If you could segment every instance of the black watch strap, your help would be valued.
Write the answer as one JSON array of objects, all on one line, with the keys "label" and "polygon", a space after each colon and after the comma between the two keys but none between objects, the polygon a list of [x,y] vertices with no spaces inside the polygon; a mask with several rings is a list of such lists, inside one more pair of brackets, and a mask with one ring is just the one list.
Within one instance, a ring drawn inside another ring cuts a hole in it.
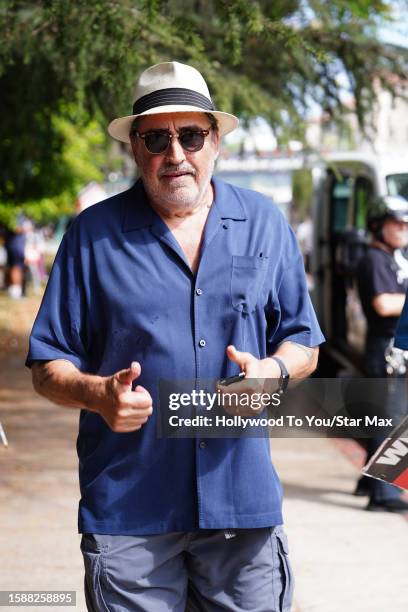
[{"label": "black watch strap", "polygon": [[270,356],[270,358],[274,360],[279,366],[280,367],[281,375],[279,381],[279,386],[278,393],[281,394],[286,390],[288,385],[290,376],[288,371],[284,363],[279,357],[275,356]]}]

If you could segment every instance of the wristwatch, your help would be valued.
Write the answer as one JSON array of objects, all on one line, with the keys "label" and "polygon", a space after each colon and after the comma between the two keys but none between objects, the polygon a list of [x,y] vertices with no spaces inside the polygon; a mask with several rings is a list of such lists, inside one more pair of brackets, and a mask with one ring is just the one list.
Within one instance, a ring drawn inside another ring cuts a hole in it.
[{"label": "wristwatch", "polygon": [[288,371],[284,363],[279,357],[275,356],[270,356],[270,359],[274,360],[278,365],[280,369],[281,374],[279,380],[279,385],[278,392],[279,394],[283,394],[287,388],[287,387],[289,383],[290,376]]}]

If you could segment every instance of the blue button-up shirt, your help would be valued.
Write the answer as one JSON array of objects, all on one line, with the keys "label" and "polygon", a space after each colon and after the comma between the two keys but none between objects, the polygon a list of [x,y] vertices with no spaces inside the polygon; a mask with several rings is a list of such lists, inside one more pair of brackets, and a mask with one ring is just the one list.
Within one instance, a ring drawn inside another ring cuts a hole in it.
[{"label": "blue button-up shirt", "polygon": [[[84,372],[106,376],[128,367],[133,360],[141,362],[141,377],[136,381],[148,390],[157,404],[159,379],[217,379],[237,373],[237,366],[226,357],[225,349],[229,343],[260,358],[273,353],[281,341],[290,340],[312,347],[323,341],[307,291],[303,263],[293,232],[275,205],[259,193],[234,187],[214,178],[215,200],[208,215],[197,274],[193,275],[182,250],[168,227],[148,204],[141,180],[131,189],[85,210],[69,228],[59,250],[31,336],[27,365],[36,360],[67,359]],[[148,534],[205,529],[266,527],[282,523],[280,483],[270,459],[269,441],[264,438],[207,439],[205,446],[200,439],[157,438],[155,412],[141,430],[129,433],[114,433],[97,413],[81,410],[78,443],[81,498],[79,510],[79,531],[106,534]]]}]

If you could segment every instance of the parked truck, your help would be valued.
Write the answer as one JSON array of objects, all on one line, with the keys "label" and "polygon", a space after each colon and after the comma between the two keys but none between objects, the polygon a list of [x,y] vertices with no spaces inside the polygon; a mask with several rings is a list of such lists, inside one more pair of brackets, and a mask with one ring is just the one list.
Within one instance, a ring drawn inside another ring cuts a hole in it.
[{"label": "parked truck", "polygon": [[327,155],[309,165],[312,183],[312,199],[309,213],[312,220],[313,234],[313,246],[309,264],[311,295],[319,321],[327,340],[322,350],[318,376],[335,376],[339,374],[364,375],[365,370],[363,357],[366,325],[357,291],[355,274],[357,265],[371,239],[365,225],[371,208],[379,198],[387,195],[398,196],[408,199],[408,151],[406,156],[380,156],[347,152]]}]

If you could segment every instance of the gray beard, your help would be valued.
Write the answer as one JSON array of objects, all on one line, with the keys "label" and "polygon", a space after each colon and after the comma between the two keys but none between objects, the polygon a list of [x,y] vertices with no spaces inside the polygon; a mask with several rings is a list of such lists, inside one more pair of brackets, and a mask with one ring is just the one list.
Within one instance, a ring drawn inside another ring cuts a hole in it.
[{"label": "gray beard", "polygon": [[194,194],[186,190],[184,198],[181,192],[177,194],[177,190],[173,193],[169,191],[167,195],[164,193],[159,193],[150,189],[148,184],[142,178],[147,196],[153,207],[156,205],[160,208],[165,208],[170,212],[194,210],[202,201],[207,191],[211,181],[212,170],[207,180],[200,191],[194,189]]}]

